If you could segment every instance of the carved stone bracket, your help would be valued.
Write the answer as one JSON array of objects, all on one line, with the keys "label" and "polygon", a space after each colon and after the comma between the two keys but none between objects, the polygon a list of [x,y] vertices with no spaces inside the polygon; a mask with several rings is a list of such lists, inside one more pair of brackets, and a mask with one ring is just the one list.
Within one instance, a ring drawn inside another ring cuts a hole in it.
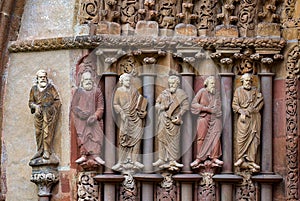
[{"label": "carved stone bracket", "polygon": [[222,74],[223,73],[230,73],[232,72],[232,68],[234,64],[234,60],[241,58],[241,52],[240,54],[241,49],[239,48],[230,48],[232,49],[225,48],[227,49],[219,48],[221,49],[217,49],[216,52],[211,54],[211,58],[216,60],[219,65],[220,65]]},{"label": "carved stone bracket", "polygon": [[252,172],[246,171],[242,171],[237,173],[238,175],[242,176],[243,180],[241,184],[236,186],[236,200],[244,200],[255,201],[256,199],[256,187],[254,183],[251,178]]},{"label": "carved stone bracket", "polygon": [[35,183],[38,187],[38,196],[44,200],[50,200],[52,187],[59,181],[59,179],[57,167],[56,165],[50,166],[44,165],[46,166],[43,165],[39,166],[33,166],[32,169],[31,182]]}]

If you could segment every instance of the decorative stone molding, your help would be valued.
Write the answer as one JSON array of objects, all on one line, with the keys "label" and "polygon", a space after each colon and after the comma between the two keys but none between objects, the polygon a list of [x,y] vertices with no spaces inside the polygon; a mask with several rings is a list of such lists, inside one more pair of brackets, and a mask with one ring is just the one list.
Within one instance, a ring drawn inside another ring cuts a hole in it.
[{"label": "decorative stone molding", "polygon": [[294,46],[289,52],[287,59],[286,68],[287,74],[285,83],[286,85],[286,154],[287,174],[285,187],[286,191],[287,200],[299,200],[299,195],[298,191],[299,187],[299,175],[298,148],[298,144],[299,139],[298,132],[299,120],[297,112],[298,108],[297,107],[297,93],[298,85],[300,74],[299,75],[300,70],[298,61],[300,57],[300,46]]},{"label": "decorative stone molding", "polygon": [[80,172],[78,178],[77,195],[78,193],[78,201],[84,201],[88,198],[89,201],[96,201],[98,200],[99,192],[99,184],[95,181],[93,177],[96,175],[96,172]]},{"label": "decorative stone molding", "polygon": [[113,48],[129,47],[133,49],[138,48],[160,49],[171,50],[179,48],[192,48],[190,47],[209,49],[232,48],[255,48],[253,49],[261,48],[282,50],[285,46],[286,42],[283,38],[229,38],[207,37],[196,38],[194,37],[146,37],[130,36],[126,37],[103,35],[98,35],[96,36],[83,36],[73,37],[55,38],[35,40],[15,41],[10,44],[9,49],[10,52],[23,52],[44,51],[68,49],[92,49],[100,46],[103,48],[108,48],[115,47]]}]

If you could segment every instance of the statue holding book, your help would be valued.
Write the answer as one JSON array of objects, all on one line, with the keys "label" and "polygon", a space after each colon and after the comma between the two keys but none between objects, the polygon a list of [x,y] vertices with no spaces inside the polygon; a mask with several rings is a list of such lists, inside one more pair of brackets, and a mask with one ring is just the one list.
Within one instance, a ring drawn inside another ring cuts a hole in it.
[{"label": "statue holding book", "polygon": [[122,171],[124,164],[129,163],[136,169],[141,169],[145,166],[139,162],[139,156],[141,143],[141,139],[143,134],[144,126],[144,120],[147,113],[146,109],[147,105],[147,100],[140,94],[136,88],[131,85],[131,74],[125,73],[120,76],[119,82],[121,86],[117,88],[114,95],[114,99],[113,106],[115,111],[118,116],[119,134],[119,158],[117,163],[112,168],[113,170],[118,171]]}]

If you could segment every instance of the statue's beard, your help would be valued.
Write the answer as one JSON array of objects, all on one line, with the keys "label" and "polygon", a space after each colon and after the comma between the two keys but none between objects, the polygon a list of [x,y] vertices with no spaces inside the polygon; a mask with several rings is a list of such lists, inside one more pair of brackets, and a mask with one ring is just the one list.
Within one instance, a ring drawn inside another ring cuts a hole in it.
[{"label": "statue's beard", "polygon": [[93,84],[91,83],[85,83],[84,85],[83,83],[83,88],[87,91],[88,91],[92,90],[93,86]]},{"label": "statue's beard", "polygon": [[45,81],[40,81],[39,84],[40,89],[41,88],[45,88],[47,86],[47,82]]},{"label": "statue's beard", "polygon": [[169,89],[171,93],[175,93],[177,88],[175,87],[170,87],[170,89]]}]

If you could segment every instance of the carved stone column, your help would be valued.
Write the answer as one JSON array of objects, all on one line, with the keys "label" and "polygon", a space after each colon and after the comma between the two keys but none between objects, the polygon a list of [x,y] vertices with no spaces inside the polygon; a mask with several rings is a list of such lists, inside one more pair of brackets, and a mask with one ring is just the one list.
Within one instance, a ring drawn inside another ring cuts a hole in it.
[{"label": "carved stone column", "polygon": [[[262,118],[261,151],[262,154],[261,157],[262,158],[261,163],[261,174],[268,174],[266,175],[274,174],[272,167],[273,162],[272,158],[273,150],[273,142],[272,144],[273,130],[272,112],[273,104],[273,79],[274,73],[271,73],[269,64],[263,62],[262,66],[262,70],[259,74],[261,78],[261,91],[263,95],[264,99],[264,105],[262,114]],[[262,183],[261,186],[261,199],[268,201],[272,201],[272,184]],[[264,60],[262,58],[262,63]]]},{"label": "carved stone column", "polygon": [[[154,130],[155,112],[154,104],[155,100],[155,86],[154,88],[155,80],[155,65],[157,60],[153,57],[145,57],[143,60],[144,67],[143,65],[143,94],[147,99],[148,103],[147,112],[146,126],[144,131],[143,150],[143,164],[145,165],[144,170],[145,173],[153,173],[153,167],[152,163],[153,163],[154,152],[153,147],[155,128]],[[142,187],[142,192],[143,200],[147,201],[151,201],[154,199],[154,195],[153,182],[148,180],[143,180]]]},{"label": "carved stone column", "polygon": [[[113,118],[112,103],[112,102],[114,87],[116,84],[116,78],[117,74],[112,72],[105,72],[107,73],[103,73],[105,85],[105,139],[105,161],[106,161],[104,174],[113,174],[113,172],[111,168],[115,163],[115,159],[116,147],[115,143],[116,139],[115,130],[116,132],[115,126],[115,122]],[[115,184],[108,183],[104,183],[104,200],[114,200],[116,199],[115,194],[116,196],[115,189]]]},{"label": "carved stone column", "polygon": [[222,175],[217,175],[215,176],[217,180],[224,181],[221,185],[221,200],[225,200],[228,201],[232,200],[233,196],[233,188],[232,184],[237,178],[233,174],[233,120],[231,106],[232,102],[233,86],[233,80],[234,74],[232,73],[233,61],[233,57],[235,53],[239,53],[238,49],[234,50],[231,50],[231,52],[222,51],[222,50],[217,51],[217,53],[212,55],[212,58],[219,58],[221,69],[221,73],[218,74],[221,78],[221,98],[222,106],[223,120],[222,141],[222,153],[223,153],[222,157],[224,162],[222,170]]}]

